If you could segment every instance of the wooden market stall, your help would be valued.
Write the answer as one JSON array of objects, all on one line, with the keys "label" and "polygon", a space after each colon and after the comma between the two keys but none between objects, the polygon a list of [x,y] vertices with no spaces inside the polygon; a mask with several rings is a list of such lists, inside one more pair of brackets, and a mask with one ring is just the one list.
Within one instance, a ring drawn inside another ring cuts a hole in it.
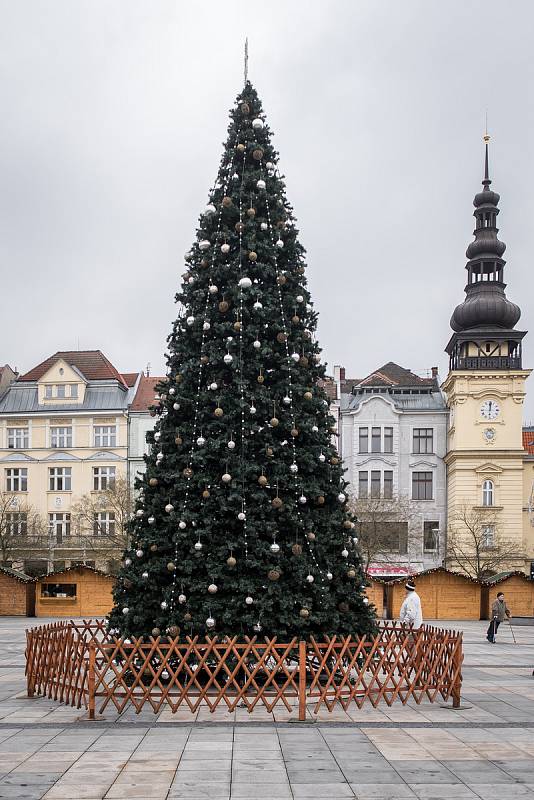
[{"label": "wooden market stall", "polygon": [[384,601],[386,588],[386,582],[383,580],[379,580],[375,579],[370,576],[367,576],[368,585],[365,590],[365,594],[369,600],[376,608],[376,614],[379,619],[382,618],[384,609]]},{"label": "wooden market stall", "polygon": [[518,571],[507,571],[496,575],[483,582],[482,589],[481,619],[489,619],[492,603],[496,599],[497,593],[502,591],[505,596],[505,600],[513,616],[520,617],[534,617],[534,581],[522,572]]},{"label": "wooden market stall", "polygon": [[110,612],[113,605],[112,592],[115,581],[115,577],[89,566],[80,565],[46,575],[37,579],[36,605],[36,617],[82,617],[87,618],[104,616]]},{"label": "wooden market stall", "polygon": [[0,616],[35,616],[35,604],[36,586],[34,578],[11,568],[0,566]]},{"label": "wooden market stall", "polygon": [[[438,567],[417,574],[412,577],[421,600],[423,616],[425,620],[443,619],[452,620],[479,620],[481,615],[481,586],[479,582],[460,573],[448,570],[442,567]],[[401,578],[388,582],[388,616],[398,620],[401,606],[405,596],[404,584],[407,578]]]}]

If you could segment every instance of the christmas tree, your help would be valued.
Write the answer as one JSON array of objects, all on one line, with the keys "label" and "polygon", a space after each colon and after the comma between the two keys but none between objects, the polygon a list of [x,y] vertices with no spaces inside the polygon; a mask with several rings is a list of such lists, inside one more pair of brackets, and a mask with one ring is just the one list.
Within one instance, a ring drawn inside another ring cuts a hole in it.
[{"label": "christmas tree", "polygon": [[342,465],[332,438],[336,427],[322,383],[325,373],[315,335],[317,319],[306,284],[305,255],[277,165],[278,158],[258,95],[248,80],[233,109],[218,177],[200,221],[195,244],[188,253],[181,291],[175,296],[181,310],[168,340],[168,381],[157,387],[160,394],[155,430],[147,435],[151,446],[145,475],[139,480],[137,510],[132,526],[132,546],[126,553],[115,591],[115,607],[110,616],[110,629],[125,636],[216,634],[220,635],[298,637],[371,633],[374,628],[373,608],[368,605],[353,519],[348,511]]}]

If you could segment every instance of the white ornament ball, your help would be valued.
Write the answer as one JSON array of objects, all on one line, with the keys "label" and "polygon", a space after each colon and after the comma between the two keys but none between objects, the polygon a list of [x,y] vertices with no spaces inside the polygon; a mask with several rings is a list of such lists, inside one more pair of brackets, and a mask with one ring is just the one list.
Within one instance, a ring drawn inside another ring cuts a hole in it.
[{"label": "white ornament ball", "polygon": [[241,522],[242,521],[246,520],[246,514],[243,512],[239,512],[238,514],[238,518]]},{"label": "white ornament ball", "polygon": [[215,294],[218,292],[218,288],[216,285],[212,284],[209,287],[209,293],[211,294]]},{"label": "white ornament ball", "polygon": [[235,449],[235,443],[233,440],[229,440],[227,444],[228,449],[232,450]]},{"label": "white ornament ball", "polygon": [[251,415],[253,415],[255,414],[257,409],[253,406],[251,406],[249,410]]},{"label": "white ornament ball", "polygon": [[341,553],[342,557],[347,558],[349,554],[348,550],[347,549],[343,549]]},{"label": "white ornament ball", "polygon": [[161,434],[159,431],[155,433],[154,434],[154,439],[157,443],[160,440]]},{"label": "white ornament ball", "polygon": [[363,598],[363,603],[366,605],[370,604],[369,603],[369,599],[366,597]]},{"label": "white ornament ball", "polygon": [[124,607],[122,610],[123,615],[127,615],[129,613],[129,609],[128,607]]},{"label": "white ornament ball", "polygon": [[296,364],[300,359],[300,357],[299,353],[295,352],[291,354],[292,361],[293,360]]},{"label": "white ornament ball", "polygon": [[189,285],[193,285],[195,281],[195,279],[192,275],[190,278],[189,276],[188,283]]},{"label": "white ornament ball", "polygon": [[180,604],[184,604],[186,602],[186,598],[187,599],[185,594],[180,594],[178,597],[178,601]]},{"label": "white ornament ball", "polygon": [[142,574],[142,578],[145,579],[147,579],[149,577],[149,573],[146,571],[145,570]]},{"label": "white ornament ball", "polygon": [[289,396],[285,396],[283,399],[283,403],[286,405],[290,405],[291,403],[291,399]]},{"label": "white ornament ball", "polygon": [[202,251],[208,250],[210,246],[210,242],[207,240],[201,240],[199,243],[199,249]]},{"label": "white ornament ball", "polygon": [[206,331],[210,330],[211,324],[207,321],[203,323],[203,330]]},{"label": "white ornament ball", "polygon": [[179,524],[179,528],[182,530],[184,530],[186,527],[186,522],[184,520],[180,520]]},{"label": "white ornament ball", "polygon": [[272,170],[276,167],[275,166],[273,162],[267,162],[265,166],[266,166],[266,169],[271,170]]},{"label": "white ornament ball", "polygon": [[171,387],[168,392],[171,396],[175,395],[176,391],[177,390],[173,387]]},{"label": "white ornament ball", "polygon": [[279,553],[280,549],[280,546],[275,542],[273,542],[270,546],[270,551],[275,554]]},{"label": "white ornament ball", "polygon": [[346,498],[346,495],[342,492],[341,491],[338,495],[338,499],[341,503],[345,502]]},{"label": "white ornament ball", "polygon": [[262,303],[260,301],[256,301],[253,306],[254,310],[261,310],[263,307]]},{"label": "white ornament ball", "polygon": [[326,573],[326,577],[328,580],[332,580],[333,579],[333,575],[330,571]]},{"label": "white ornament ball", "polygon": [[174,511],[174,506],[170,503],[168,503],[165,507],[165,511],[170,514],[171,513]]},{"label": "white ornament ball", "polygon": [[194,316],[188,316],[186,320],[187,324],[187,325],[191,326],[193,325],[195,320]]},{"label": "white ornament ball", "polygon": [[215,625],[215,619],[210,616],[206,620],[206,626],[209,628],[213,628]]},{"label": "white ornament ball", "polygon": [[167,608],[167,602],[165,600],[160,603],[160,606],[163,611],[164,610]]},{"label": "white ornament ball", "polygon": [[306,577],[307,582],[312,583],[314,582],[314,576],[310,574]]},{"label": "white ornament ball", "polygon": [[296,298],[296,300],[299,304],[300,303],[304,302],[304,297],[302,295],[298,295]]},{"label": "white ornament ball", "polygon": [[248,605],[252,605],[254,601],[252,597],[250,595],[245,598],[245,603]]},{"label": "white ornament ball", "polygon": [[314,425],[312,427],[312,432],[318,432],[319,429],[318,426]]},{"label": "white ornament ball", "polygon": [[299,503],[303,505],[306,504],[307,500],[306,496],[302,495],[299,498]]},{"label": "white ornament ball", "polygon": [[163,460],[164,456],[163,452],[159,451],[161,452],[158,452],[157,457],[158,460]]},{"label": "white ornament ball", "polygon": [[326,458],[324,454],[322,452],[319,456],[319,461],[323,463],[325,462]]},{"label": "white ornament ball", "polygon": [[256,349],[262,348],[261,347],[261,343],[259,340],[255,340],[253,343],[253,347]]},{"label": "white ornament ball", "polygon": [[215,594],[218,590],[218,586],[213,583],[208,586],[208,592],[212,594]]},{"label": "white ornament ball", "polygon": [[230,482],[231,480],[231,475],[228,473],[224,473],[222,476],[222,481],[226,483]]},{"label": "white ornament ball", "polygon": [[263,221],[260,225],[260,229],[263,231],[266,231],[268,228],[268,224],[264,222]]},{"label": "white ornament ball", "polygon": [[258,621],[253,627],[254,632],[258,632],[257,633],[261,632],[262,628],[261,624]]},{"label": "white ornament ball", "polygon": [[194,549],[197,551],[201,551],[203,546],[201,542],[199,541],[197,541],[194,546]]},{"label": "white ornament ball", "polygon": [[246,276],[240,279],[238,283],[238,286],[242,288],[249,288],[252,286],[252,282],[250,278]]},{"label": "white ornament ball", "polygon": [[254,130],[259,130],[263,129],[264,125],[263,121],[259,118],[255,118],[252,122],[252,126]]},{"label": "white ornament ball", "polygon": [[353,537],[352,540],[353,544],[356,545],[357,545],[359,540],[358,541],[358,537]]},{"label": "white ornament ball", "polygon": [[233,359],[232,355],[228,353],[223,358],[224,363],[228,365],[232,363]]},{"label": "white ornament ball", "polygon": [[180,404],[178,403],[174,403],[173,405],[173,409],[175,410],[179,410],[180,408]]},{"label": "white ornament ball", "polygon": [[209,385],[209,389],[214,391],[217,390],[218,386],[219,385],[215,382],[213,382]]},{"label": "white ornament ball", "polygon": [[275,242],[277,248],[281,249],[284,247],[284,243],[283,240],[279,239]]},{"label": "white ornament ball", "polygon": [[292,473],[295,474],[298,472],[298,466],[296,463],[292,463],[289,468]]},{"label": "white ornament ball", "polygon": [[127,567],[131,566],[132,562],[130,558],[126,558],[124,562],[124,565]]},{"label": "white ornament ball", "polygon": [[259,190],[263,190],[266,188],[266,184],[264,180],[261,179],[257,181],[256,185]]},{"label": "white ornament ball", "polygon": [[142,549],[138,549],[137,551],[136,549],[136,555],[138,558],[142,558],[144,554],[144,552]]},{"label": "white ornament ball", "polygon": [[151,515],[148,519],[148,523],[149,525],[153,525],[155,522],[155,518],[152,516]]},{"label": "white ornament ball", "polygon": [[136,512],[136,517],[139,518],[143,517],[144,513],[145,512],[141,509],[138,509]]},{"label": "white ornament ball", "polygon": [[221,252],[224,254],[228,254],[230,250],[230,245],[227,243],[223,243],[225,244],[221,245]]},{"label": "white ornament ball", "polygon": [[206,441],[206,440],[203,436],[199,436],[197,439],[197,445],[200,446],[200,447],[205,445]]},{"label": "white ornament ball", "polygon": [[210,215],[216,213],[216,209],[214,205],[210,204],[208,204],[205,209],[204,212],[205,215]]}]

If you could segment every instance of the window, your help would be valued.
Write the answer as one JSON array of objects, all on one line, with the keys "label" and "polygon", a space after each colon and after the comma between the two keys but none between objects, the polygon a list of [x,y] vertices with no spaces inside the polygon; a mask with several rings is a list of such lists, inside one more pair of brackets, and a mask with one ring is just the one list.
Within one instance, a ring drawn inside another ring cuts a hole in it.
[{"label": "window", "polygon": [[384,547],[384,551],[402,554],[407,554],[408,538],[408,522],[384,521],[381,532],[381,537]]},{"label": "window", "polygon": [[69,467],[56,467],[52,468],[49,468],[49,491],[71,491],[71,477],[72,469]]},{"label": "window", "polygon": [[384,499],[392,499],[393,495],[393,471],[386,470],[384,472],[383,495]]},{"label": "window", "polygon": [[116,473],[116,467],[93,467],[93,489],[96,491],[103,491],[112,487],[115,481]]},{"label": "window", "polygon": [[62,399],[66,397],[66,387],[64,384],[60,384],[56,386],[56,397]]},{"label": "window", "polygon": [[115,512],[99,512],[94,514],[93,533],[96,536],[102,535],[103,536],[113,536],[115,533]]},{"label": "window", "polygon": [[368,471],[359,471],[358,475],[359,491],[359,498],[368,498]]},{"label": "window", "polygon": [[368,453],[368,427],[359,427],[359,453]]},{"label": "window", "polygon": [[381,452],[381,427],[372,427],[371,432],[371,453],[377,453]]},{"label": "window", "polygon": [[439,531],[439,521],[432,521],[424,520],[423,543],[423,549],[425,553],[430,553],[438,551]]},{"label": "window", "polygon": [[6,480],[6,492],[26,492],[28,488],[27,475],[27,468],[9,468],[5,470]]},{"label": "window", "polygon": [[373,470],[371,473],[371,498],[380,498],[381,479],[381,475],[380,471]]},{"label": "window", "polygon": [[489,480],[485,480],[483,483],[482,492],[482,506],[494,506],[494,486],[493,481]]},{"label": "window", "polygon": [[384,453],[393,453],[393,427],[384,427]]},{"label": "window", "polygon": [[52,537],[56,542],[57,544],[61,544],[64,540],[64,539],[69,537],[71,532],[71,517],[70,513],[49,513],[49,530]]},{"label": "window", "polygon": [[68,448],[72,447],[72,426],[54,426],[50,428],[50,448]]},{"label": "window", "polygon": [[45,393],[44,395],[46,399],[51,399],[52,397],[52,385],[46,385],[45,388]]},{"label": "window", "polygon": [[428,471],[423,472],[412,472],[412,499],[417,500],[432,500],[432,472]]},{"label": "window", "polygon": [[8,512],[6,515],[6,533],[10,536],[27,536],[27,512]]},{"label": "window", "polygon": [[78,386],[77,384],[73,384],[71,385],[70,386],[70,397],[74,399],[78,399]]},{"label": "window", "polygon": [[94,426],[94,447],[116,447],[116,425],[111,426],[107,425],[105,426]]},{"label": "window", "polygon": [[73,583],[65,584],[41,583],[41,597],[46,598],[72,599],[76,597],[76,593],[77,585]]},{"label": "window", "polygon": [[482,531],[481,546],[488,549],[493,547],[495,543],[495,529],[493,525],[487,525],[483,527]]},{"label": "window", "polygon": [[433,428],[415,428],[413,431],[413,453],[418,454],[433,453]]},{"label": "window", "polygon": [[7,440],[9,449],[14,449],[29,448],[29,428],[25,427],[19,427],[15,428],[7,428]]}]

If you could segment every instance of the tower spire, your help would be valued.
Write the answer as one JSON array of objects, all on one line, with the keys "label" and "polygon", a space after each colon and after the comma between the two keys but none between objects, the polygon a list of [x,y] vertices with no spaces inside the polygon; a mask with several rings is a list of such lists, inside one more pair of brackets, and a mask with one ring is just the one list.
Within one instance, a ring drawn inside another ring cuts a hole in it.
[{"label": "tower spire", "polygon": [[485,143],[485,166],[484,179],[481,183],[486,187],[484,188],[489,188],[491,181],[489,177],[489,145],[490,137],[487,131],[487,118],[486,121],[486,130],[485,134],[483,138]]}]

